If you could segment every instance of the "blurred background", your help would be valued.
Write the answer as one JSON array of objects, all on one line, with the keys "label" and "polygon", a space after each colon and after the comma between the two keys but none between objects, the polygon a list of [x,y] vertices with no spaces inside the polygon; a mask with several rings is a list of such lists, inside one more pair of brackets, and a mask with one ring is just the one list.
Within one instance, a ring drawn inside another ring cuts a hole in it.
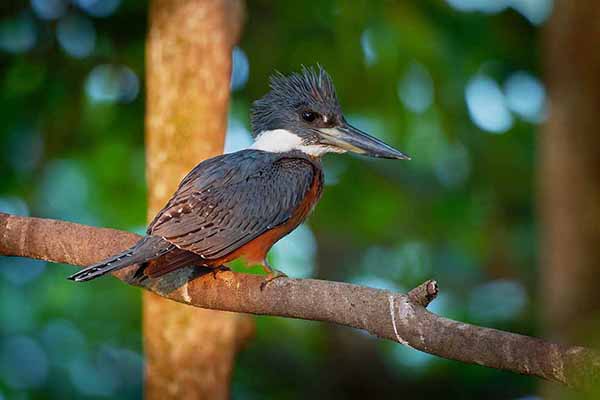
[{"label": "blurred background", "polygon": [[[430,310],[453,319],[526,334],[550,337],[542,330],[543,305],[540,301],[539,230],[536,208],[536,134],[549,115],[546,86],[542,78],[540,34],[553,10],[553,0],[494,0],[344,1],[327,0],[308,2],[248,1],[246,22],[240,43],[233,51],[232,98],[225,152],[240,150],[251,143],[248,114],[251,102],[266,93],[268,76],[276,69],[285,73],[298,70],[300,65],[320,62],[333,75],[344,110],[353,124],[383,139],[414,157],[411,162],[391,162],[346,156],[326,157],[326,193],[309,222],[276,245],[271,254],[273,264],[293,277],[317,277],[403,291],[435,276],[443,291]],[[148,3],[134,0],[3,0],[0,11],[0,212],[46,217],[140,232],[145,230],[146,192],[144,173],[144,51]],[[75,285],[65,279],[73,268],[25,259],[0,257],[0,399],[87,398],[141,398],[143,361],[140,324],[140,291],[108,278],[90,285]],[[361,398],[413,397],[509,399],[536,399],[539,391],[537,379],[441,359],[346,328],[306,321],[259,317],[256,338],[239,355],[233,379],[233,398],[246,399]]]}]

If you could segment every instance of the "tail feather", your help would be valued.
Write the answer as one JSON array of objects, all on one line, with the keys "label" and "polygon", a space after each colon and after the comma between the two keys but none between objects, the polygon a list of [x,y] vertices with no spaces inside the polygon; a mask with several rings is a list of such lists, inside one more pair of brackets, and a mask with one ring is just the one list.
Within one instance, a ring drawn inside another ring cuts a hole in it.
[{"label": "tail feather", "polygon": [[140,240],[137,244],[123,252],[110,257],[98,263],[92,265],[68,277],[68,279],[78,282],[91,280],[110,272],[126,267],[130,265],[143,263],[163,255],[175,248],[175,246],[160,237],[152,236],[146,236]]},{"label": "tail feather", "polygon": [[157,258],[150,261],[144,270],[145,275],[151,278],[157,278],[179,268],[191,265],[202,265],[206,262],[202,257],[194,253],[188,251],[177,249],[174,250]]}]

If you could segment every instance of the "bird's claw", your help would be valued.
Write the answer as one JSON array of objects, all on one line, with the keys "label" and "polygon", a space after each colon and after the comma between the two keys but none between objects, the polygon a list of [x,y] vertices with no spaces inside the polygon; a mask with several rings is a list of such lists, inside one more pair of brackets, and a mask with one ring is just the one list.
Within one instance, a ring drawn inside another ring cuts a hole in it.
[{"label": "bird's claw", "polygon": [[214,279],[216,280],[219,273],[224,272],[230,271],[232,270],[228,267],[224,265],[220,265],[220,266],[213,268],[212,273]]},{"label": "bird's claw", "polygon": [[287,276],[286,274],[280,271],[271,268],[271,272],[267,275],[265,279],[260,285],[260,290],[263,291],[270,283],[279,278],[286,278]]}]

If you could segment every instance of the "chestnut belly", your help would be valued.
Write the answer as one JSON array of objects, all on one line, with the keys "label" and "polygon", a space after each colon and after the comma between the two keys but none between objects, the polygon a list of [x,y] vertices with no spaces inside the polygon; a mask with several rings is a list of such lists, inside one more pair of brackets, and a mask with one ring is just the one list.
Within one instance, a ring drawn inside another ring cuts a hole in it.
[{"label": "chestnut belly", "polygon": [[250,264],[262,263],[271,247],[278,241],[292,231],[306,219],[320,198],[322,191],[322,182],[319,174],[314,179],[310,189],[305,196],[302,202],[294,212],[288,221],[265,232],[251,241],[225,256],[219,259],[210,262],[210,266],[219,266],[239,258],[242,258]]}]

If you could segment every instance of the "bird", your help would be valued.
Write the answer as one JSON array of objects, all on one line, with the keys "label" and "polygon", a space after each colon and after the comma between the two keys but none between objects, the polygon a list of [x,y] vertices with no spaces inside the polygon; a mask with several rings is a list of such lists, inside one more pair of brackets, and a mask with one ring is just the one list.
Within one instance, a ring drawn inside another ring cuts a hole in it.
[{"label": "bird", "polygon": [[271,266],[267,260],[267,252],[279,240],[299,226],[308,216],[319,200],[323,191],[324,175],[321,160],[325,154],[350,152],[378,158],[406,160],[410,157],[380,140],[350,125],[343,114],[331,77],[321,65],[307,67],[303,65],[300,71],[287,75],[277,72],[270,77],[270,91],[251,106],[251,124],[254,141],[249,148],[232,153],[219,155],[201,162],[184,177],[174,194],[149,225],[145,236],[129,249],[90,266],[70,276],[73,281],[88,281],[133,264],[141,265],[144,277],[157,278],[180,268],[191,266],[221,269],[230,261],[242,258],[250,265],[261,265],[267,274],[266,282],[286,275]]}]

